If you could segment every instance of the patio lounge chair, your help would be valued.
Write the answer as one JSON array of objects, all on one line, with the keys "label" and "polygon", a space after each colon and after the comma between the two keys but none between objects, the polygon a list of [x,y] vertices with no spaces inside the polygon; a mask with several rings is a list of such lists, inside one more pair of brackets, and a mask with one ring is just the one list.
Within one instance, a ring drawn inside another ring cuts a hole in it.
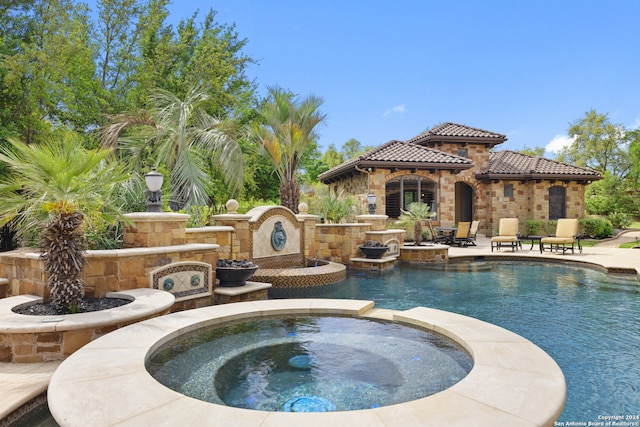
[{"label": "patio lounge chair", "polygon": [[468,243],[468,239],[470,228],[471,222],[459,222],[455,234],[453,238],[452,244],[458,246],[466,246]]},{"label": "patio lounge chair", "polygon": [[545,250],[545,244],[549,245],[548,249],[551,251],[555,249],[557,253],[561,248],[563,255],[570,249],[573,255],[574,251],[574,245],[577,245],[580,253],[582,253],[582,248],[579,234],[578,236],[579,224],[578,219],[562,218],[558,220],[555,235],[551,237],[545,237],[541,239],[540,249],[541,253]]},{"label": "patio lounge chair", "polygon": [[521,247],[518,228],[519,228],[519,223],[518,218],[500,218],[499,225],[498,235],[491,238],[491,251],[493,252],[494,244],[497,249],[501,248],[503,244],[510,244],[513,251]]},{"label": "patio lounge chair", "polygon": [[477,221],[472,221],[471,224],[468,237],[467,238],[467,245],[477,246],[476,245],[476,238],[479,226],[480,221],[475,220]]}]

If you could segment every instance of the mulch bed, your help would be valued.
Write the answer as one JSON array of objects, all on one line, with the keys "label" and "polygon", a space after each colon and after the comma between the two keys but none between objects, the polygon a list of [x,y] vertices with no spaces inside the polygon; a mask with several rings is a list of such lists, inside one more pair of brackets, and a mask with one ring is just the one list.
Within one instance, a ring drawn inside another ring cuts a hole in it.
[{"label": "mulch bed", "polygon": [[[122,306],[132,302],[131,300],[119,298],[84,298],[80,308],[76,313],[81,313],[99,311]],[[60,315],[73,314],[67,309],[61,310],[57,308],[51,303],[39,303],[12,310],[16,313],[26,315],[42,316],[47,315]]]}]

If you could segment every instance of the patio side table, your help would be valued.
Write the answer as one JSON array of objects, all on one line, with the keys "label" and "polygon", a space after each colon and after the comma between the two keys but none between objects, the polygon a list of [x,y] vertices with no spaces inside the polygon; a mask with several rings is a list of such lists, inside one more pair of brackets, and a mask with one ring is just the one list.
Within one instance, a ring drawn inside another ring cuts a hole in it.
[{"label": "patio side table", "polygon": [[532,250],[533,250],[534,245],[537,240],[539,248],[542,245],[541,240],[543,238],[548,236],[532,235],[531,235],[523,238],[521,239],[523,240],[530,240],[531,242],[530,252]]}]

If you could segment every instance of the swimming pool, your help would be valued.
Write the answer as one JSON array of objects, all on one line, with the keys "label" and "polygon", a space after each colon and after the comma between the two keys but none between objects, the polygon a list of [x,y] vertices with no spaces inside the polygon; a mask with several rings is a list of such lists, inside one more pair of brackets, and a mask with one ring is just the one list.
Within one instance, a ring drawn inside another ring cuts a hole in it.
[{"label": "swimming pool", "polygon": [[376,307],[403,310],[416,306],[431,307],[459,313],[493,323],[513,331],[532,341],[555,359],[565,374],[567,385],[567,401],[559,422],[590,422],[602,421],[599,417],[617,415],[633,416],[640,414],[640,283],[636,280],[610,276],[600,271],[561,264],[550,264],[511,262],[487,262],[488,268],[470,269],[475,271],[436,270],[406,265],[381,274],[351,272],[345,281],[315,293],[309,297],[366,299],[376,301]]}]

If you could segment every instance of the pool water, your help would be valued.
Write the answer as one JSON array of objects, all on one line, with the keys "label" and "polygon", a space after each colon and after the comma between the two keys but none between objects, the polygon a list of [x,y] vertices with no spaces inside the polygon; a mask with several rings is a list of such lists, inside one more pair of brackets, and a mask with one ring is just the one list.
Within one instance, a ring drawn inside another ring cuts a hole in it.
[{"label": "pool water", "polygon": [[360,318],[321,316],[274,317],[242,322],[181,336],[163,345],[147,362],[147,369],[162,384],[183,394],[202,400],[247,409],[293,412],[316,412],[367,409],[414,400],[442,391],[464,378],[472,368],[472,359],[459,345],[440,335],[409,326]]},{"label": "pool water", "polygon": [[441,309],[473,317],[501,326],[525,337],[546,351],[562,368],[567,384],[567,402],[558,422],[596,422],[600,415],[640,415],[640,283],[634,278],[614,277],[593,269],[580,268],[559,264],[539,264],[514,262],[492,262],[487,264],[489,268],[437,270],[405,265],[392,271],[380,273],[350,273],[345,281],[307,296],[312,297],[365,299],[375,301],[377,307],[400,310],[423,306]]}]

